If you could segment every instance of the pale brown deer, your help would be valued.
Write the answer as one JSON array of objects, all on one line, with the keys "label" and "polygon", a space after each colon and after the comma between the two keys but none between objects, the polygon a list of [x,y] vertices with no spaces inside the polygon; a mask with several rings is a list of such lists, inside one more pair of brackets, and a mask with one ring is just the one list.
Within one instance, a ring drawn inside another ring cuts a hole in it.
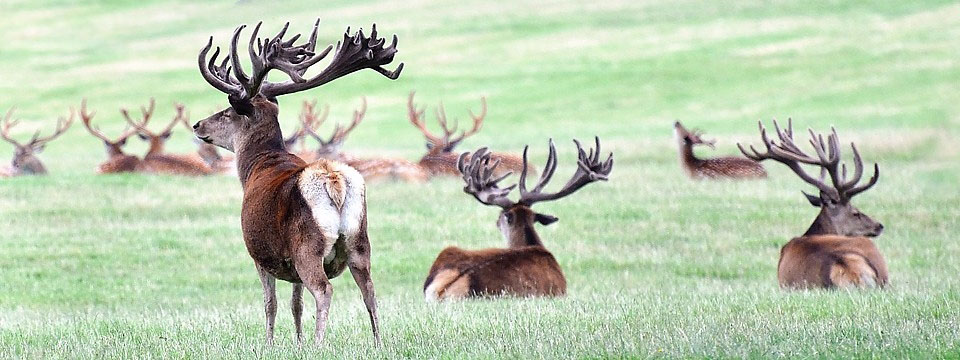
[{"label": "pale brown deer", "polygon": [[174,154],[166,153],[164,146],[166,142],[172,134],[173,127],[186,116],[184,106],[180,104],[175,105],[176,115],[160,132],[154,132],[148,129],[147,126],[152,117],[155,107],[155,101],[151,98],[148,107],[141,107],[141,113],[142,117],[140,121],[133,120],[126,108],[120,110],[127,123],[137,130],[138,137],[149,143],[148,149],[142,160],[141,167],[143,171],[148,173],[190,176],[201,176],[213,173],[212,169],[203,161],[197,157],[184,154]]},{"label": "pale brown deer", "polygon": [[[557,165],[556,150],[551,139],[548,158],[543,172],[534,188],[528,192],[526,185],[527,148],[524,149],[523,164],[518,184],[502,188],[497,184],[509,174],[494,176],[496,168],[502,161],[495,159],[486,148],[481,148],[471,155],[466,153],[458,158],[458,167],[466,184],[464,191],[483,204],[501,207],[497,225],[507,242],[507,249],[464,250],[457,247],[448,247],[439,254],[430,269],[424,284],[424,294],[427,301],[435,301],[506,295],[522,297],[547,296],[561,296],[566,294],[566,280],[560,267],[552,254],[545,247],[535,228],[535,223],[548,225],[558,221],[556,217],[532,211],[531,206],[539,202],[555,200],[570,195],[589,183],[607,179],[613,167],[612,152],[605,161],[601,161],[600,140],[596,138],[596,147],[587,153],[581,148],[580,143],[574,140],[578,149],[578,168],[570,180],[556,193],[546,193],[542,191],[553,175]],[[508,199],[509,192],[519,185],[520,196],[518,202]]]},{"label": "pale brown deer", "polygon": [[4,168],[0,169],[0,177],[10,177],[24,175],[43,175],[47,174],[47,170],[40,159],[36,155],[43,151],[47,144],[68,130],[74,119],[74,109],[70,110],[69,118],[65,119],[63,117],[59,118],[56,128],[53,134],[41,137],[38,129],[27,143],[23,144],[11,137],[10,130],[19,123],[19,120],[11,120],[14,110],[12,107],[6,114],[0,127],[0,138],[1,138],[14,146],[14,156],[9,166]]},{"label": "pale brown deer", "polygon": [[[323,158],[343,162],[356,169],[364,178],[368,182],[383,180],[397,180],[411,182],[425,182],[429,177],[427,172],[419,165],[403,159],[382,157],[378,158],[362,158],[349,155],[344,153],[340,150],[347,136],[362,120],[366,112],[367,106],[365,97],[360,108],[354,111],[353,118],[350,124],[346,128],[336,123],[333,133],[326,139],[317,134],[317,130],[326,119],[330,109],[326,106],[322,113],[318,114],[315,110],[316,102],[304,102],[304,107],[301,118],[303,131],[318,142],[319,146],[312,154],[312,158]],[[302,158],[307,159],[307,157],[297,154]]]},{"label": "pale brown deer", "polygon": [[[888,281],[887,267],[884,259],[870,238],[880,236],[884,226],[863,213],[849,202],[853,197],[875,185],[879,176],[879,167],[874,163],[874,174],[865,184],[857,185],[863,174],[863,164],[856,146],[851,142],[854,166],[853,176],[848,180],[846,164],[840,165],[840,144],[835,129],[824,142],[823,136],[810,131],[811,141],[817,156],[807,155],[795,144],[793,138],[792,121],[788,121],[788,127],[784,131],[773,121],[780,143],[768,138],[766,131],[761,121],[759,128],[766,152],[760,153],[751,146],[749,152],[738,144],[743,154],[757,161],[769,159],[785,164],[799,177],[819,190],[819,197],[804,193],[812,205],[820,209],[819,215],[803,235],[793,239],[782,248],[778,268],[778,279],[781,287],[794,289],[817,288],[884,287]],[[813,165],[822,170],[818,179],[804,171],[803,165]],[[825,182],[825,176],[830,177],[830,185]]]},{"label": "pale brown deer", "polygon": [[[198,62],[202,76],[211,86],[228,95],[229,107],[196,123],[193,128],[197,138],[236,153],[239,179],[244,192],[241,216],[242,233],[249,253],[257,267],[263,287],[266,319],[266,336],[268,343],[272,343],[276,309],[275,278],[294,283],[292,303],[297,342],[301,341],[302,288],[306,287],[316,301],[316,326],[314,334],[317,345],[323,341],[333,289],[330,280],[349,267],[359,288],[370,318],[375,344],[381,344],[374,287],[370,272],[370,246],[367,229],[364,179],[352,168],[339,162],[322,159],[308,164],[285,149],[278,119],[277,97],[318,87],[359,70],[372,69],[392,80],[399,77],[403,64],[391,71],[382,67],[392,62],[396,53],[397,36],[388,44],[378,36],[375,25],[368,38],[361,30],[352,36],[348,28],[326,68],[310,79],[302,78],[306,71],[333,50],[333,45],[316,52],[318,19],[306,44],[293,45],[300,35],[284,40],[288,24],[274,37],[258,38],[260,23],[255,27],[248,46],[253,71],[249,77],[239,62],[238,40],[245,25],[239,26],[234,32],[228,56],[217,66],[218,48],[208,62],[207,55],[212,46],[213,37],[199,53]],[[267,72],[275,69],[285,73],[291,80],[277,83],[267,81]]]},{"label": "pale brown deer", "polygon": [[715,140],[703,140],[701,131],[695,130],[689,131],[677,120],[674,125],[675,135],[678,142],[681,166],[691,178],[698,179],[749,179],[766,178],[767,173],[761,164],[748,158],[738,157],[698,158],[694,153],[694,146],[702,144],[714,149]]},{"label": "pale brown deer", "polygon": [[[456,166],[459,155],[454,152],[455,148],[466,138],[475,134],[480,130],[487,113],[487,107],[485,98],[481,96],[481,115],[476,115],[471,111],[468,111],[473,123],[471,128],[457,134],[458,126],[456,121],[451,128],[448,123],[443,104],[439,104],[435,113],[443,135],[437,136],[430,132],[424,120],[425,109],[419,108],[414,103],[415,92],[410,92],[407,103],[409,120],[424,136],[427,140],[426,144],[427,152],[418,163],[431,176],[459,176]],[[497,175],[509,172],[520,172],[523,164],[519,156],[495,152],[490,155],[500,161],[502,166],[497,170]],[[532,168],[526,170],[533,172]]]},{"label": "pale brown deer", "polygon": [[97,127],[92,125],[91,120],[97,112],[88,112],[86,106],[86,99],[81,102],[80,115],[82,122],[89,133],[103,142],[107,155],[107,160],[103,162],[96,167],[96,172],[100,174],[135,172],[140,170],[141,159],[134,155],[126,154],[123,150],[128,138],[136,133],[136,129],[128,125],[127,127],[120,135],[113,139],[109,138]]}]

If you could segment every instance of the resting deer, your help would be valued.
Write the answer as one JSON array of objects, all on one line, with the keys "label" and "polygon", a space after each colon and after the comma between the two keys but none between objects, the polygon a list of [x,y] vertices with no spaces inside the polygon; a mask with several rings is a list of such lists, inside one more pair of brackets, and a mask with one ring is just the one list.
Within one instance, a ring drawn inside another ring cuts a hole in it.
[{"label": "resting deer", "polygon": [[[420,130],[426,139],[427,154],[422,157],[418,164],[426,170],[431,176],[444,175],[459,175],[456,164],[459,155],[452,151],[466,138],[477,133],[481,129],[487,110],[485,98],[481,97],[481,115],[475,115],[471,110],[469,114],[474,123],[470,130],[466,130],[455,136],[458,127],[455,122],[452,128],[448,126],[447,118],[441,102],[436,111],[437,120],[443,133],[442,137],[435,135],[428,130],[424,120],[425,109],[418,109],[414,103],[415,92],[410,92],[408,99],[408,118],[413,125]],[[501,161],[502,166],[498,171],[497,175],[509,172],[521,172],[522,161],[519,157],[511,154],[497,153],[490,153],[494,158]]]},{"label": "resting deer", "polygon": [[[502,189],[496,184],[510,174],[495,176],[496,167],[502,162],[493,158],[486,148],[481,148],[473,154],[462,154],[458,160],[458,167],[466,184],[463,191],[474,196],[481,204],[497,206],[502,209],[496,224],[507,241],[507,249],[464,250],[456,247],[449,247],[443,250],[434,261],[424,285],[424,293],[427,301],[504,295],[519,296],[563,296],[566,291],[566,280],[559,265],[553,256],[544,246],[535,228],[535,223],[548,225],[558,221],[556,217],[535,212],[531,208],[535,203],[559,199],[573,193],[588,184],[600,180],[607,180],[613,165],[612,153],[601,163],[600,141],[596,138],[596,149],[585,152],[575,139],[579,155],[577,171],[561,190],[555,193],[544,193],[543,190],[551,178],[557,166],[556,152],[552,139],[546,165],[536,185],[531,191],[527,191],[526,182],[527,148],[524,152],[519,183]],[[508,199],[508,194],[519,184],[520,199],[515,202]]]},{"label": "resting deer", "polygon": [[[322,159],[308,164],[285,149],[278,119],[277,97],[318,87],[338,78],[363,69],[373,69],[391,80],[399,77],[403,63],[391,72],[382,67],[392,62],[396,52],[397,36],[387,46],[374,25],[369,38],[360,31],[351,36],[348,28],[327,67],[312,78],[302,78],[308,68],[321,60],[333,49],[333,45],[316,52],[318,20],[305,44],[293,45],[300,35],[283,40],[289,23],[274,37],[258,38],[260,23],[255,27],[248,46],[253,72],[248,76],[239,63],[238,40],[245,25],[239,26],[234,32],[228,56],[217,66],[218,48],[207,62],[207,54],[212,45],[213,37],[199,53],[198,62],[202,76],[211,86],[228,95],[229,107],[194,124],[194,132],[199,139],[236,153],[239,179],[244,193],[241,215],[241,227],[247,248],[257,267],[264,290],[267,342],[272,343],[276,309],[275,278],[293,283],[292,307],[297,341],[301,340],[302,288],[306,287],[316,300],[316,327],[314,335],[318,345],[323,339],[333,290],[329,279],[336,277],[348,266],[359,288],[369,315],[375,342],[380,343],[374,286],[370,274],[370,244],[368,239],[364,180],[356,170],[339,162]],[[267,80],[267,73],[275,68],[289,76],[290,81],[274,83]]]},{"label": "resting deer", "polygon": [[317,130],[326,119],[330,109],[326,106],[322,113],[318,113],[314,110],[316,102],[305,102],[301,117],[302,123],[301,129],[309,136],[318,142],[319,146],[313,154],[314,158],[323,158],[343,162],[354,168],[363,176],[366,181],[375,181],[385,179],[399,180],[413,182],[425,182],[428,178],[427,172],[419,165],[403,159],[391,158],[359,158],[342,153],[340,149],[348,134],[362,121],[367,109],[366,99],[364,97],[361,107],[354,111],[352,122],[346,128],[337,123],[333,132],[327,140],[317,134]]},{"label": "resting deer", "polygon": [[35,132],[29,142],[22,144],[10,136],[10,130],[19,123],[19,120],[11,120],[14,110],[11,108],[7,113],[0,128],[0,137],[14,146],[14,156],[9,168],[0,169],[0,177],[10,177],[24,175],[43,175],[47,174],[47,169],[36,155],[43,151],[45,147],[49,142],[63,134],[70,126],[74,119],[74,112],[71,108],[69,118],[65,119],[61,117],[58,121],[57,126],[53,134],[41,138],[39,130]]},{"label": "resting deer", "polygon": [[[793,239],[782,248],[778,268],[778,279],[782,288],[882,287],[888,283],[887,267],[883,257],[869,237],[879,236],[883,229],[883,225],[864,214],[850,203],[851,198],[875,185],[879,175],[878,165],[874,164],[874,174],[866,184],[857,185],[863,174],[863,165],[857,147],[852,143],[854,170],[853,176],[848,181],[846,164],[840,165],[840,145],[835,129],[824,142],[823,136],[810,131],[812,145],[816,153],[816,157],[807,155],[794,144],[791,120],[785,132],[773,121],[780,143],[769,139],[763,124],[759,125],[762,141],[768,150],[762,154],[750,146],[750,153],[738,144],[741,151],[748,157],[757,161],[769,159],[785,164],[799,177],[819,190],[819,197],[804,193],[812,206],[820,208],[820,212],[814,222],[802,236]],[[819,179],[808,174],[803,168],[803,164],[817,166],[821,171]],[[830,178],[830,185],[824,181],[828,174]]]},{"label": "resting deer", "polygon": [[147,126],[152,117],[155,107],[155,101],[151,98],[148,107],[141,107],[142,118],[139,122],[132,119],[127,109],[120,109],[121,113],[127,122],[136,129],[139,137],[149,143],[148,149],[143,158],[142,167],[145,172],[189,176],[199,176],[211,174],[212,170],[208,165],[198,158],[187,155],[175,154],[169,154],[164,151],[164,145],[172,134],[172,129],[186,114],[182,104],[176,104],[176,116],[159,132],[154,132],[148,129]]},{"label": "resting deer", "polygon": [[741,157],[697,158],[694,153],[693,146],[701,144],[714,148],[715,140],[702,140],[702,133],[696,130],[688,131],[678,120],[674,125],[675,134],[678,141],[681,165],[690,177],[696,179],[715,179],[719,178],[736,179],[745,179],[766,178],[767,174],[762,165],[750,159]]},{"label": "resting deer", "polygon": [[96,112],[87,112],[86,105],[86,100],[84,99],[81,104],[80,111],[80,117],[85,127],[90,134],[103,142],[107,155],[107,160],[97,166],[96,172],[100,174],[131,172],[135,172],[140,170],[141,159],[137,156],[124,153],[123,148],[128,138],[136,133],[136,129],[129,126],[115,139],[111,139],[101,132],[98,127],[91,125],[91,121]]}]

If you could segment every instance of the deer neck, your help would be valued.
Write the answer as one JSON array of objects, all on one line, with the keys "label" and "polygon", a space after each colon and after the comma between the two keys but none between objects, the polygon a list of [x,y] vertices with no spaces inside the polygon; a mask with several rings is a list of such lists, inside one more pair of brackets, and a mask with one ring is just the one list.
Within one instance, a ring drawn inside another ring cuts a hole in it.
[{"label": "deer neck", "polygon": [[698,164],[701,160],[697,158],[694,154],[693,148],[693,144],[687,143],[681,139],[679,142],[679,152],[681,163],[685,168],[691,168]]},{"label": "deer neck", "polygon": [[516,248],[530,246],[544,246],[539,236],[534,227],[534,223],[522,223],[514,226],[510,227],[508,233],[503,235],[507,236],[508,244],[508,248]]},{"label": "deer neck", "polygon": [[836,229],[833,223],[825,213],[822,210],[818,216],[808,229],[803,235],[805,236],[824,235],[838,235],[839,233]]},{"label": "deer neck", "polygon": [[277,114],[275,110],[271,112],[258,111],[254,117],[253,124],[241,134],[237,135],[234,140],[234,148],[236,152],[236,160],[238,173],[241,183],[245,186],[257,164],[264,159],[281,154],[289,154],[284,145],[280,126],[277,120]]},{"label": "deer neck", "polygon": [[159,155],[164,152],[164,145],[163,140],[156,138],[152,138],[150,144],[150,146],[145,156],[150,156]]}]

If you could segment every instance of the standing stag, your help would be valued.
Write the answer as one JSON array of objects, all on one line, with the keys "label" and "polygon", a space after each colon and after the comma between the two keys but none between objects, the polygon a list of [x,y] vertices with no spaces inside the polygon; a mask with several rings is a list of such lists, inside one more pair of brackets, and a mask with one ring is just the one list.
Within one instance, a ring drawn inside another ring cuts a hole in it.
[{"label": "standing stag", "polygon": [[74,112],[72,108],[68,119],[60,118],[54,133],[49,136],[41,137],[39,130],[35,132],[29,142],[22,144],[10,136],[10,132],[11,128],[18,124],[20,120],[11,120],[14,109],[10,108],[0,125],[0,137],[14,146],[15,150],[13,159],[9,167],[0,168],[0,177],[8,177],[24,175],[46,175],[47,171],[44,165],[36,155],[41,152],[49,142],[63,134],[70,126],[74,119]]},{"label": "standing stag", "polygon": [[740,157],[725,157],[701,159],[696,157],[693,150],[693,146],[701,144],[714,148],[715,140],[705,140],[701,138],[702,133],[696,130],[688,131],[678,120],[674,125],[675,135],[678,141],[681,165],[690,177],[696,179],[716,179],[720,178],[735,179],[745,179],[766,178],[767,174],[764,168],[757,161]]},{"label": "standing stag", "polygon": [[143,158],[142,167],[144,171],[151,173],[192,176],[199,176],[211,174],[213,170],[205,163],[196,157],[178,154],[169,154],[165,152],[164,145],[172,134],[172,129],[181,119],[186,117],[183,105],[177,103],[175,117],[159,132],[150,131],[147,127],[155,109],[155,101],[151,98],[148,107],[141,107],[142,118],[139,122],[132,119],[127,109],[120,109],[121,113],[127,122],[137,130],[139,137],[149,143],[148,149]]},{"label": "standing stag", "polygon": [[[850,203],[851,198],[875,185],[879,175],[879,167],[874,163],[874,174],[866,184],[857,185],[863,174],[863,164],[856,146],[852,143],[854,170],[852,178],[847,180],[847,164],[840,165],[840,144],[834,128],[825,143],[823,136],[810,130],[811,142],[817,157],[807,155],[795,145],[793,138],[792,121],[788,119],[788,128],[783,132],[775,120],[774,124],[780,143],[769,139],[763,124],[759,125],[762,140],[767,150],[762,154],[751,146],[749,152],[737,144],[743,154],[756,161],[770,159],[786,165],[799,177],[819,190],[819,197],[804,193],[812,206],[820,208],[820,212],[814,222],[802,236],[793,239],[782,248],[778,268],[778,281],[783,288],[884,287],[888,281],[887,267],[883,257],[869,237],[879,236],[883,229],[883,225],[864,214]],[[803,164],[818,166],[821,171],[819,179],[808,174],[803,168]],[[829,185],[824,180],[828,174],[831,181]]]},{"label": "standing stag", "polygon": [[96,172],[100,174],[131,172],[140,171],[141,159],[137,156],[124,153],[123,148],[126,144],[126,140],[137,132],[135,128],[128,126],[116,139],[111,139],[101,132],[98,127],[91,125],[91,121],[96,112],[88,113],[86,107],[86,100],[84,99],[81,104],[80,111],[80,117],[85,127],[91,135],[101,140],[104,144],[108,159],[97,166]]},{"label": "standing stag", "polygon": [[[348,28],[337,46],[332,60],[323,71],[308,80],[302,77],[309,67],[319,62],[333,49],[333,45],[316,52],[318,19],[306,44],[293,45],[300,35],[283,40],[289,23],[273,38],[258,38],[260,23],[255,27],[248,45],[253,71],[249,77],[239,62],[238,41],[245,24],[235,30],[227,57],[217,66],[218,48],[208,62],[207,55],[212,45],[213,37],[199,53],[198,62],[202,76],[213,87],[228,95],[229,107],[198,122],[193,128],[198,138],[236,153],[239,179],[244,193],[241,215],[241,224],[244,240],[258,270],[264,291],[267,342],[272,343],[276,307],[275,278],[293,283],[292,307],[297,341],[301,341],[302,290],[304,285],[316,300],[316,319],[315,338],[318,345],[323,340],[333,290],[330,281],[348,266],[359,288],[368,312],[376,345],[380,343],[374,286],[370,274],[370,244],[368,239],[364,181],[358,172],[342,163],[323,159],[309,164],[286,150],[278,120],[276,97],[318,87],[338,78],[363,69],[373,69],[391,80],[399,77],[403,63],[392,72],[382,67],[392,62],[396,53],[397,36],[386,47],[384,39],[378,38],[375,24],[368,38],[361,30],[352,36]],[[289,76],[290,80],[276,83],[267,80],[267,73],[275,68]]]},{"label": "standing stag", "polygon": [[318,142],[319,146],[313,154],[316,158],[323,158],[343,162],[356,169],[367,182],[388,179],[412,182],[425,182],[428,178],[427,172],[419,165],[403,159],[382,157],[378,158],[360,158],[348,155],[340,151],[341,147],[347,136],[362,120],[366,112],[366,99],[364,98],[361,107],[354,111],[353,119],[349,126],[343,128],[338,122],[329,138],[325,139],[317,134],[317,130],[326,119],[329,112],[329,107],[325,107],[324,111],[319,114],[314,110],[316,103],[304,102],[304,107],[301,118],[303,131]]},{"label": "standing stag", "polygon": [[[410,92],[408,99],[408,117],[410,121],[424,136],[427,140],[426,144],[427,152],[420,160],[418,164],[432,176],[443,175],[452,175],[456,176],[460,174],[456,166],[459,155],[453,152],[457,146],[466,138],[477,133],[481,129],[487,110],[485,98],[481,97],[481,112],[478,116],[469,111],[473,124],[471,128],[462,132],[457,135],[458,125],[455,121],[451,129],[448,124],[444,108],[441,102],[436,111],[437,120],[443,133],[442,137],[435,135],[428,130],[424,118],[425,109],[417,108],[414,102],[415,92]],[[502,167],[497,171],[498,176],[508,172],[518,172],[522,170],[523,162],[517,155],[498,153],[491,153],[492,158],[500,160]]]},{"label": "standing stag", "polygon": [[[535,212],[531,208],[535,203],[559,199],[575,192],[587,184],[600,180],[607,180],[613,165],[612,153],[601,163],[600,140],[596,137],[596,148],[587,153],[581,148],[580,143],[574,140],[578,149],[578,168],[570,180],[557,193],[546,193],[542,191],[553,175],[557,165],[556,150],[551,139],[546,165],[535,187],[529,192],[526,187],[527,149],[524,149],[519,183],[502,189],[496,184],[510,174],[494,175],[496,168],[501,162],[483,147],[473,154],[463,153],[458,160],[458,167],[466,184],[463,191],[473,196],[483,204],[501,207],[497,225],[507,242],[507,249],[464,250],[456,247],[449,247],[443,250],[434,261],[424,285],[424,295],[428,301],[505,295],[516,296],[563,296],[566,291],[566,280],[559,265],[553,256],[544,246],[535,228],[535,223],[548,225],[558,221],[556,217]],[[519,184],[520,199],[515,202],[508,199],[508,194]]]}]

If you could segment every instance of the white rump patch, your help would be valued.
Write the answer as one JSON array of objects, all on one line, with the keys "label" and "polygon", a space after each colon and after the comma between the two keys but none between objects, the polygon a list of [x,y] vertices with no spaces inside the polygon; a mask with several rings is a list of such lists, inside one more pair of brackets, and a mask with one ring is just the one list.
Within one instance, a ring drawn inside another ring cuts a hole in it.
[{"label": "white rump patch", "polygon": [[340,235],[344,237],[347,247],[351,246],[354,239],[359,232],[364,210],[365,185],[362,176],[353,168],[338,162],[321,159],[305,168],[299,177],[298,185],[302,195],[311,209],[314,219],[324,238],[324,257],[330,255],[334,244]]}]

